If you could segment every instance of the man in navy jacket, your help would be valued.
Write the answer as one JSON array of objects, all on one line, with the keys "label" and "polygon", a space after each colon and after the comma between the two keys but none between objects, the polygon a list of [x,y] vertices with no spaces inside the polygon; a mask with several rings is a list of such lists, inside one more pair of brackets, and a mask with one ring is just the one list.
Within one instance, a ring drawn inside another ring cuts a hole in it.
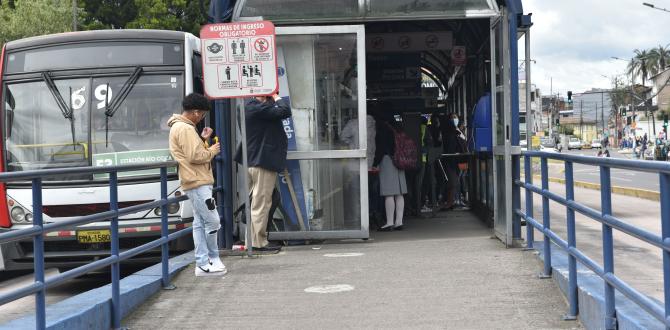
[{"label": "man in navy jacket", "polygon": [[[286,163],[288,140],[281,121],[292,116],[289,102],[276,94],[271,97],[256,97],[247,100],[245,106],[246,131],[247,139],[247,153],[249,185],[252,199],[251,203],[252,241],[254,249],[262,251],[278,250],[282,246],[269,244],[266,231],[268,216],[272,201],[272,193],[276,184],[277,174],[285,169]],[[241,163],[241,151],[237,156],[237,161]]]}]

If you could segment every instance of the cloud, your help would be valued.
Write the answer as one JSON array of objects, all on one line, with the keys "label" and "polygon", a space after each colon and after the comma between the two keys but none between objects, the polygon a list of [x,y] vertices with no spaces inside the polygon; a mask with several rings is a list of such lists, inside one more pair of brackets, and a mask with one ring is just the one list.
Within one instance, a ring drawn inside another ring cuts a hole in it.
[{"label": "cloud", "polygon": [[[568,90],[578,92],[596,88],[608,88],[612,86],[611,79],[600,76],[624,75],[626,62],[610,59],[614,56],[626,59],[632,57],[634,49],[646,49],[670,43],[670,13],[659,11],[643,6],[640,1],[624,0],[564,0],[558,1],[536,0],[525,0],[523,4],[525,13],[532,13],[533,26],[531,30],[531,56],[537,63],[532,66],[532,79],[545,95],[550,93],[551,83],[553,79],[553,91],[565,95]],[[670,0],[651,0],[658,7],[670,8]],[[520,58],[523,58],[523,38],[520,42]]]}]

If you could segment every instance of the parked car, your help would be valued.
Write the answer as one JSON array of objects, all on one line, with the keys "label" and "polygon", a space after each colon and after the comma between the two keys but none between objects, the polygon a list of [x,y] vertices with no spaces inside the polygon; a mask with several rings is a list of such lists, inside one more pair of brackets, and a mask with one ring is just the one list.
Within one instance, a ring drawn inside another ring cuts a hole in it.
[{"label": "parked car", "polygon": [[568,145],[568,150],[577,149],[581,150],[582,148],[582,144],[580,140],[579,139],[575,137],[571,137],[569,140]]},{"label": "parked car", "polygon": [[589,143],[586,141],[582,141],[582,148],[585,149],[590,149],[592,148],[591,143]]},{"label": "parked car", "polygon": [[541,137],[540,139],[540,143],[542,147],[549,148],[555,148],[556,146],[555,140],[553,138],[549,137]]},{"label": "parked car", "polygon": [[601,149],[602,147],[601,141],[598,139],[593,139],[591,143],[591,147],[594,148]]}]

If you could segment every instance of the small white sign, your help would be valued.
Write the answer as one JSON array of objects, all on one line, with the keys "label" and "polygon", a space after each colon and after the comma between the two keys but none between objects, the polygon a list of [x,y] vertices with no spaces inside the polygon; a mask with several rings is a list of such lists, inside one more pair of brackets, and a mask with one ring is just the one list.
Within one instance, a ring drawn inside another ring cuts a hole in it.
[{"label": "small white sign", "polygon": [[202,29],[200,35],[202,43],[204,86],[206,95],[211,98],[215,99],[270,95],[278,89],[275,40],[275,27],[271,22],[265,21],[205,25]]}]

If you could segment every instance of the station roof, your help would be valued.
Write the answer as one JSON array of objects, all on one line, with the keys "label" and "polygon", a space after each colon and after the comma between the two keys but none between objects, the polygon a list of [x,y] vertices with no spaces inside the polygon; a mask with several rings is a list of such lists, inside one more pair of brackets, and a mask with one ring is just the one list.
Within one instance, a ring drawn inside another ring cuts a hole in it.
[{"label": "station roof", "polygon": [[[456,1],[434,0],[424,0],[420,2],[413,0],[343,0],[339,1],[325,0],[238,0],[236,4],[233,19],[238,20],[255,19],[259,17],[278,23],[298,24],[300,23],[374,21],[411,19],[450,19],[477,18],[497,16],[500,10],[496,0],[464,0]],[[521,12],[521,0],[505,0],[509,8],[516,12]]]}]

